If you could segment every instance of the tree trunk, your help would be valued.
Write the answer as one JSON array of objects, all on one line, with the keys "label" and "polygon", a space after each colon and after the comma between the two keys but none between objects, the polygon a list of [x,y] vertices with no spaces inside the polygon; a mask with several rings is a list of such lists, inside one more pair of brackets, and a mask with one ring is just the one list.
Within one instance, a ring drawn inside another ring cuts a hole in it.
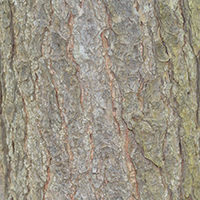
[{"label": "tree trunk", "polygon": [[81,0],[0,0],[0,134],[0,159],[1,166],[0,173],[0,199],[19,200],[23,199],[32,200],[168,200],[200,200],[200,60],[200,0]]}]

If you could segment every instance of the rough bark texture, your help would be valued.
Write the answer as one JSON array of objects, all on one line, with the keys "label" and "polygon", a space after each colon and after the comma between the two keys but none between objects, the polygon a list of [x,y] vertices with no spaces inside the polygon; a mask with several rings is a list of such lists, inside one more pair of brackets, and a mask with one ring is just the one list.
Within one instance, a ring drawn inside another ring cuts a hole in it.
[{"label": "rough bark texture", "polygon": [[1,157],[0,180],[0,198],[12,200],[24,199],[31,200],[70,200],[101,200],[200,200],[200,43],[200,0],[51,0],[0,0],[0,138]]}]

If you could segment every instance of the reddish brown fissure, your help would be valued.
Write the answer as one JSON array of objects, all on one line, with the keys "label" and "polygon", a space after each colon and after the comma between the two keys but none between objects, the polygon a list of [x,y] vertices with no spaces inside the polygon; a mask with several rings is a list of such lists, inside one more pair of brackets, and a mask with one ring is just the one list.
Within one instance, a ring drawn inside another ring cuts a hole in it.
[{"label": "reddish brown fissure", "polygon": [[[71,147],[69,141],[69,137],[67,131],[67,125],[65,119],[63,115],[63,112],[61,108],[60,109],[60,105],[58,97],[58,90],[56,86],[54,81],[53,74],[55,73],[52,66],[52,62],[50,58],[50,68],[51,80],[55,90],[55,94],[57,106],[60,113],[60,117],[62,118],[62,123],[61,127],[64,127],[65,131],[65,137],[67,149],[67,151],[69,158],[69,169],[71,173],[71,167],[73,158],[73,154],[71,150]],[[50,178],[50,163],[52,162],[49,162],[49,164],[47,168],[47,179],[45,183],[45,187],[48,188],[48,186]],[[46,188],[45,190],[47,191]]]},{"label": "reddish brown fissure", "polygon": [[92,163],[94,155],[94,147],[93,138],[92,131],[92,127],[90,124],[88,127],[87,133],[88,132],[90,139],[90,157],[91,161],[90,166],[90,171],[92,167]]},{"label": "reddish brown fissure", "polygon": [[[10,25],[11,43],[11,53],[10,64],[10,68],[13,72],[15,78],[15,73],[13,67],[14,58],[15,54],[15,47],[16,49],[15,41],[15,37],[14,24],[13,20],[14,18],[13,13],[14,15],[14,4],[9,0],[8,3],[10,10]],[[30,161],[29,155],[28,157],[27,146],[27,137],[28,131],[27,127],[29,116],[26,106],[25,97],[23,93],[21,92],[19,88],[17,88],[18,91],[21,97],[23,103],[25,115],[26,116],[25,123],[24,140],[24,151],[27,156],[27,157]],[[29,182],[28,181],[30,173],[30,171],[29,169],[25,169],[27,170],[26,183],[28,191],[26,195],[25,194],[25,199],[27,199],[30,192]],[[14,137],[12,134],[12,139],[13,155],[15,152],[15,146]],[[11,174],[11,159],[9,162],[9,174],[10,172]],[[10,174],[9,175],[9,178],[11,182]],[[5,192],[6,192],[6,188],[5,187]],[[6,187],[8,186],[4,186]]]},{"label": "reddish brown fissure", "polygon": [[84,110],[83,106],[84,92],[84,88],[81,82],[80,75],[80,67],[77,62],[76,62],[74,57],[73,55],[74,39],[73,31],[74,17],[75,17],[71,12],[68,23],[70,30],[70,35],[66,49],[68,58],[75,64],[77,69],[77,73],[76,75],[79,82],[80,88],[80,103],[82,110]]},{"label": "reddish brown fissure", "polygon": [[108,43],[107,39],[104,34],[106,30],[104,30],[101,34],[102,41],[103,47],[105,51],[105,57],[104,55],[105,61],[105,65],[107,74],[109,81],[109,85],[111,93],[112,108],[112,112],[114,120],[117,126],[119,135],[121,135],[120,125],[116,117],[116,109],[114,105],[114,101],[115,95],[113,88],[114,75],[111,73],[110,66],[111,66],[110,59],[108,53]]},{"label": "reddish brown fissure", "polygon": [[46,143],[43,137],[43,134],[38,124],[37,128],[41,138],[43,141],[45,145],[48,156],[48,159],[46,167],[47,169],[47,173],[46,180],[44,184],[43,191],[43,200],[45,200],[46,196],[46,191],[48,190],[48,186],[51,178],[50,169],[51,162],[52,158],[50,152],[48,151]]},{"label": "reddish brown fissure", "polygon": [[[103,48],[105,52],[104,59],[105,57],[105,66],[107,74],[108,80],[109,78],[109,83],[111,94],[112,108],[112,112],[114,120],[117,126],[119,135],[122,136],[120,126],[120,124],[117,119],[116,109],[114,105],[115,93],[113,89],[114,85],[114,82],[115,78],[111,70],[110,71],[111,63],[110,58],[108,54],[108,47],[109,47],[107,38],[105,36],[105,32],[107,29],[105,29],[101,34]],[[136,177],[136,171],[133,163],[128,150],[129,142],[128,135],[128,131],[129,131],[126,124],[125,123],[126,128],[125,133],[125,141],[124,146],[127,163],[127,167],[129,171],[129,178],[130,182],[133,187],[132,195],[131,199],[135,198],[139,200],[140,196],[138,188],[138,183]],[[108,29],[112,30],[111,20],[111,17],[110,17],[106,7],[107,19],[107,21]],[[122,95],[120,90],[120,95]]]},{"label": "reddish brown fissure", "polygon": [[[68,23],[70,30],[70,37],[68,41],[67,48],[66,46],[67,55],[71,62],[72,61],[76,66],[79,73],[80,70],[78,64],[76,63],[74,58],[73,55],[74,39],[73,33],[73,29],[74,17],[72,13],[71,12]],[[69,142],[68,138],[68,134],[67,136],[67,140],[66,138],[67,145],[67,149],[70,161],[74,160],[73,159],[73,156]],[[83,95],[82,91],[82,87],[81,82],[79,77],[77,77],[79,81],[81,90],[80,103],[83,110],[82,104],[83,98],[82,93]],[[67,126],[65,126],[66,132],[67,130]]]},{"label": "reddish brown fissure", "polygon": [[105,60],[105,66],[107,74],[107,76],[109,80],[109,85],[111,93],[112,111],[113,117],[115,122],[117,126],[119,135],[121,136],[121,132],[120,125],[116,117],[116,109],[114,105],[115,93],[114,89],[113,88],[114,76],[111,70],[110,71],[111,63],[110,58],[108,54],[108,47],[109,47],[107,38],[105,36],[105,31],[108,30],[112,30],[112,26],[111,21],[112,21],[110,15],[109,15],[107,6],[104,4],[105,5],[105,9],[106,15],[105,21],[108,27],[108,28],[102,31],[101,36],[103,48],[105,52],[104,58]]},{"label": "reddish brown fissure", "polygon": [[140,199],[140,193],[139,195],[138,185],[136,177],[136,171],[134,165],[130,156],[128,148],[129,146],[129,140],[128,135],[129,131],[130,130],[126,129],[125,142],[125,151],[127,159],[127,165],[129,172],[129,176],[130,182],[133,186],[134,187],[134,191],[132,191],[132,195],[138,199]]},{"label": "reddish brown fissure", "polygon": [[[30,162],[30,164],[31,162],[32,164],[31,159],[28,155],[27,141],[28,139],[28,130],[29,114],[27,108],[24,94],[19,90],[20,96],[21,96],[24,108],[25,116],[26,117],[25,121],[25,125],[24,140],[24,152],[26,153],[27,157]],[[26,183],[28,190],[27,194],[26,195],[26,199],[28,199],[28,196],[30,192],[29,182],[30,170],[31,169],[27,168],[27,172]],[[14,145],[14,140],[13,143]]]},{"label": "reddish brown fissure", "polygon": [[24,149],[27,154],[27,134],[28,128],[27,127],[29,116],[28,112],[26,107],[25,98],[23,94],[23,93],[20,92],[20,96],[21,95],[24,108],[24,110],[26,117],[26,123],[25,121],[26,125],[25,131],[24,142]]},{"label": "reddish brown fissure", "polygon": [[[10,62],[10,68],[13,72],[14,75],[13,66],[14,59],[15,47],[15,38],[14,34],[13,19],[13,6],[9,0],[8,2],[10,10],[10,26],[11,42],[11,50],[10,55],[11,53]],[[8,177],[5,177],[5,183],[11,183],[11,169],[12,171],[11,163],[11,159],[9,159],[9,165],[6,165],[6,172],[10,172]],[[6,191],[9,187],[8,185],[5,185],[5,195],[6,193],[5,197],[7,196]],[[6,148],[8,151],[3,153],[7,153],[9,152],[9,149],[7,145],[6,144]],[[12,142],[14,145],[13,135],[12,137]],[[8,142],[4,143],[7,144],[7,143]],[[8,163],[7,160],[6,163]],[[7,173],[5,174],[8,175]],[[7,139],[7,136],[6,137]],[[9,168],[9,171],[8,170]]]},{"label": "reddish brown fissure", "polygon": [[48,186],[51,178],[50,168],[52,157],[51,159],[50,152],[48,152],[49,155],[47,167],[47,175],[43,190],[43,200],[45,200],[46,192],[48,190]]},{"label": "reddish brown fissure", "polygon": [[[79,73],[79,74],[76,74],[77,78],[79,82],[80,88],[80,103],[82,110],[84,110],[83,105],[84,93],[84,89],[81,82],[80,77],[80,69],[79,65],[77,64],[73,55],[74,39],[73,32],[74,16],[71,11],[69,19],[68,24],[70,31],[70,35],[69,39],[67,43],[66,49],[67,55],[70,61],[74,63],[77,69],[77,73]],[[56,87],[55,82],[54,84],[53,73],[52,76],[52,83],[54,86],[56,94],[56,99],[59,111],[60,111],[60,116],[62,117],[62,121],[63,121],[62,127],[64,126],[65,131],[66,143],[67,151],[69,158],[69,168],[71,175],[72,173],[72,168],[73,154],[71,150],[70,142],[69,141],[69,137],[67,131],[67,125],[64,118],[62,109],[60,107],[58,96],[58,90]],[[73,186],[74,193],[73,191],[72,194],[69,194],[70,198],[73,200],[76,193],[76,189],[70,178],[69,182],[70,181]],[[50,66],[53,71],[52,63],[50,60]]]},{"label": "reddish brown fissure", "polygon": [[[27,157],[28,159],[27,145],[28,129],[27,127],[28,123],[29,115],[26,107],[25,98],[23,94],[21,93],[20,93],[21,95],[24,107],[24,109],[26,116],[26,122],[25,120],[26,125],[25,129],[24,144],[24,148],[26,155],[27,153]],[[27,199],[30,192],[29,182],[28,182],[30,174],[30,172],[28,168],[27,170],[27,176],[26,183],[27,181],[26,185],[27,184],[28,191],[26,195],[26,199]],[[30,157],[29,160],[31,161]]]},{"label": "reddish brown fissure", "polygon": [[[47,177],[44,187],[44,188],[47,192],[49,182],[50,180],[50,168],[51,167],[47,166]],[[45,199],[45,196],[43,196],[43,199]]]}]

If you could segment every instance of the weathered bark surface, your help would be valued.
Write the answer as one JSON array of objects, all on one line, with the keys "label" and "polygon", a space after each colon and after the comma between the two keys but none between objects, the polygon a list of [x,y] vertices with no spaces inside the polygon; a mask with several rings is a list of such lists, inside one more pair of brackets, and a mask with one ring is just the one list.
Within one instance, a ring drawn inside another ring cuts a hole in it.
[{"label": "weathered bark surface", "polygon": [[130,200],[200,200],[200,194],[200,32],[200,0],[76,0],[0,0],[0,133],[1,141],[0,198],[12,200],[18,199],[41,200],[67,200],[96,199],[115,200],[119,199]]}]

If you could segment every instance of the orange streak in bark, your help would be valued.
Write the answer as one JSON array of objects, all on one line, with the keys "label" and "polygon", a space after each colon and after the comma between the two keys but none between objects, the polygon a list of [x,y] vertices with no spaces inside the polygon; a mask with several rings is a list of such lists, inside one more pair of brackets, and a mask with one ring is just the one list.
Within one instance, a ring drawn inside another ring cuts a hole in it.
[{"label": "orange streak in bark", "polygon": [[[83,100],[84,96],[83,98],[84,94],[84,90],[82,86],[81,87],[81,94],[80,101],[82,109],[83,110],[84,110],[83,105]],[[78,69],[79,69],[79,68],[78,67]]]},{"label": "orange streak in bark", "polygon": [[[53,77],[53,75],[51,75],[52,83],[56,92],[55,97],[56,95],[57,106],[60,113],[60,115],[63,119],[62,127],[64,124],[65,129],[65,133],[67,140],[66,138],[67,144],[67,151],[69,156],[70,162],[73,158],[73,155],[71,151],[71,148],[68,141],[67,126],[65,120],[63,116],[62,111],[60,107],[60,105],[58,97],[58,90],[55,84]],[[53,71],[52,63],[50,60],[50,66]],[[55,73],[54,71],[51,72]]]},{"label": "orange streak in bark", "polygon": [[108,42],[104,34],[105,34],[105,29],[101,34],[102,41],[104,50],[106,51],[104,58],[105,58],[105,65],[107,73],[108,79],[109,79],[109,83],[111,94],[112,108],[112,112],[114,120],[117,125],[119,134],[121,135],[120,125],[118,121],[117,121],[115,108],[114,106],[114,102],[115,94],[113,90],[113,83],[114,77],[109,68],[110,68],[110,61],[108,53]]},{"label": "orange streak in bark", "polygon": [[91,160],[93,160],[94,154],[94,146],[92,136],[90,134],[90,140],[91,150],[90,157],[91,155]]},{"label": "orange streak in bark", "polygon": [[89,134],[90,138],[90,145],[91,149],[90,153],[91,161],[92,162],[94,155],[94,145],[93,140],[92,131],[89,131],[90,136]]},{"label": "orange streak in bark", "polygon": [[27,131],[27,125],[29,117],[29,116],[26,106],[25,99],[24,95],[20,92],[21,98],[22,96],[22,101],[24,106],[24,110],[26,115],[26,128],[25,133],[24,144],[25,152],[27,152],[27,133],[28,129]]},{"label": "orange streak in bark", "polygon": [[128,135],[128,129],[126,130],[125,141],[125,149],[127,160],[127,166],[129,171],[130,181],[135,189],[135,192],[134,190],[133,195],[138,199],[140,199],[140,197],[138,189],[138,185],[136,177],[136,171],[134,166],[131,160],[131,159],[128,149],[129,142]]},{"label": "orange streak in bark", "polygon": [[[50,168],[51,167],[47,166],[47,178],[44,186],[44,190],[47,191],[49,182],[50,180]],[[45,195],[44,193],[43,200],[45,200]]]},{"label": "orange streak in bark", "polygon": [[65,125],[65,131],[67,146],[67,152],[69,156],[70,164],[73,159],[73,154],[71,150],[71,146],[69,144],[67,130],[67,125]]}]

